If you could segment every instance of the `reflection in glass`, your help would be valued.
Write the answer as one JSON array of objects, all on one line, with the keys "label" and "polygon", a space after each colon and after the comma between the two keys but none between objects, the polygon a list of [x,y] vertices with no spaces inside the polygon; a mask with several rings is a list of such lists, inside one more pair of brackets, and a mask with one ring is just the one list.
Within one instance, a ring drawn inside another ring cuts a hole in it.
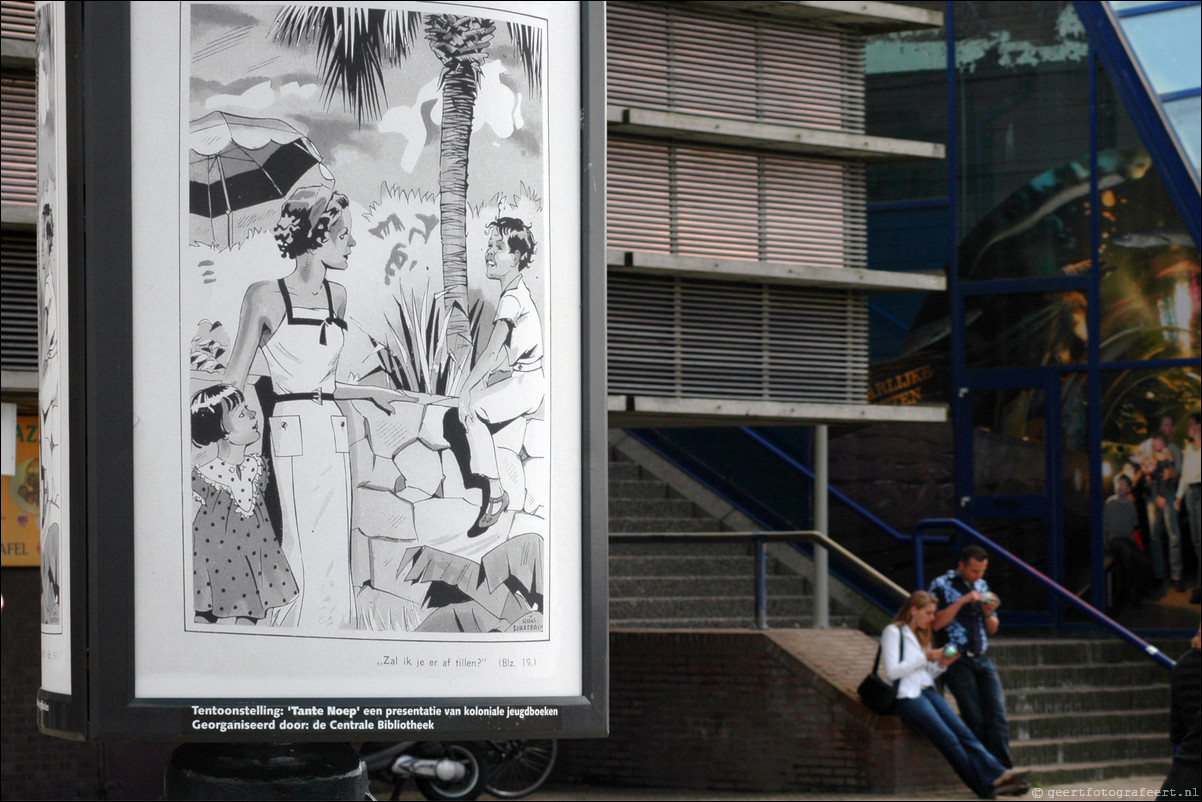
[{"label": "reflection in glass", "polygon": [[1202,5],[1194,4],[1155,12],[1120,18],[1120,26],[1146,77],[1157,96],[1191,88],[1197,88],[1199,84],[1198,30],[1202,22]]},{"label": "reflection in glass", "polygon": [[1202,141],[1202,96],[1196,95],[1162,103],[1178,140],[1183,145],[1188,159],[1196,174],[1200,168],[1200,141]]},{"label": "reflection in glass", "polygon": [[1130,476],[1136,491],[1140,491],[1143,476],[1141,463],[1150,444],[1149,439],[1160,430],[1166,417],[1173,419],[1173,429],[1166,437],[1180,447],[1185,443],[1187,414],[1198,409],[1200,394],[1200,378],[1198,369],[1175,368],[1164,370],[1106,371],[1102,375],[1103,477],[1105,495],[1113,494],[1113,479],[1121,473]]},{"label": "reflection in glass", "polygon": [[973,457],[974,493],[978,495],[1013,495],[1046,493],[1047,487],[1045,440],[1046,431],[1045,394],[1042,388],[1017,388],[1002,390],[973,390]]}]

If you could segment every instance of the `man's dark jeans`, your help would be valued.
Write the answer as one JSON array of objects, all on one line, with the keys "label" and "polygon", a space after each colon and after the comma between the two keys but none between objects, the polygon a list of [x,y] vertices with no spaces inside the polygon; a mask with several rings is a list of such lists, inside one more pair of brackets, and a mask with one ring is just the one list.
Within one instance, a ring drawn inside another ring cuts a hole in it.
[{"label": "man's dark jeans", "polygon": [[983,655],[972,657],[964,653],[960,659],[951,664],[943,676],[946,685],[956,699],[961,717],[978,739],[1004,767],[1012,767],[1009,743],[1009,731],[1002,688],[996,671],[990,659]]}]

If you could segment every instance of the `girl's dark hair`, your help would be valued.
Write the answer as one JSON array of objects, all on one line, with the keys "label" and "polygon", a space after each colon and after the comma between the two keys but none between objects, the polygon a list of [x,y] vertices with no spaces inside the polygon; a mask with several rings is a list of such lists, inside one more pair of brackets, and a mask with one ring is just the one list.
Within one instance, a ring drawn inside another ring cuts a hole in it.
[{"label": "girl's dark hair", "polygon": [[505,243],[510,252],[517,253],[519,257],[518,266],[519,271],[525,269],[529,266],[536,251],[537,246],[530,229],[522,220],[512,217],[499,217],[486,225],[486,229],[495,231]]},{"label": "girl's dark hair", "polygon": [[224,439],[228,433],[223,426],[223,416],[245,402],[244,393],[232,385],[218,384],[199,390],[191,399],[191,435],[193,443],[200,448]]},{"label": "girl's dark hair", "polygon": [[274,228],[274,237],[283,258],[295,258],[319,248],[327,239],[334,222],[340,219],[349,202],[347,197],[324,186],[313,186],[296,189],[282,207],[280,219]]}]

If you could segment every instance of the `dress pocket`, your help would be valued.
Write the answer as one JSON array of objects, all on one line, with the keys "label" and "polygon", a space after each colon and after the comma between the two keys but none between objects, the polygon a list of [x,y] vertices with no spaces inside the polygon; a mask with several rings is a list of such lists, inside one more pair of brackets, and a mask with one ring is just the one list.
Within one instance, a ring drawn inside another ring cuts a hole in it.
[{"label": "dress pocket", "polygon": [[303,452],[303,445],[300,416],[294,415],[282,415],[270,417],[272,454],[276,457],[291,457],[300,456]]},{"label": "dress pocket", "polygon": [[331,416],[330,420],[333,432],[334,451],[340,453],[345,453],[349,451],[347,420],[345,416]]}]

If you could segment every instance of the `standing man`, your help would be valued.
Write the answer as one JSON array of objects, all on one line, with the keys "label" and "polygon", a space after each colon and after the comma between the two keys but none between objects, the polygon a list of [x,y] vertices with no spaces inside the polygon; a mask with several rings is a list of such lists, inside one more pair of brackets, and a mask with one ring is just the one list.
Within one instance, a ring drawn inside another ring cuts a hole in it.
[{"label": "standing man", "polygon": [[1012,768],[1009,744],[1009,731],[1002,688],[996,670],[987,655],[988,637],[997,632],[1000,623],[994,611],[998,602],[983,578],[988,564],[988,554],[983,548],[973,545],[962,549],[957,568],[935,579],[929,589],[937,600],[937,611],[931,627],[935,631],[946,630],[948,642],[959,650],[961,657],[950,665],[943,678],[956,699],[961,716],[969,728],[1001,764]]},{"label": "standing man", "polygon": [[1199,560],[1197,583],[1190,599],[1190,604],[1198,604],[1202,598],[1202,536],[1200,529],[1202,510],[1202,448],[1202,419],[1197,411],[1189,414],[1188,433],[1189,440],[1182,452],[1181,475],[1174,503],[1174,510],[1179,513],[1184,505],[1188,514],[1191,540]]},{"label": "standing man", "polygon": [[1172,415],[1165,415],[1161,418],[1159,430],[1150,434],[1145,451],[1141,445],[1143,456],[1142,468],[1147,484],[1146,508],[1149,526],[1148,546],[1158,582],[1166,577],[1163,545],[1167,539],[1168,553],[1168,577],[1178,592],[1184,590],[1182,579],[1182,547],[1177,513],[1174,508],[1182,465],[1182,451],[1173,440],[1177,423]]}]

